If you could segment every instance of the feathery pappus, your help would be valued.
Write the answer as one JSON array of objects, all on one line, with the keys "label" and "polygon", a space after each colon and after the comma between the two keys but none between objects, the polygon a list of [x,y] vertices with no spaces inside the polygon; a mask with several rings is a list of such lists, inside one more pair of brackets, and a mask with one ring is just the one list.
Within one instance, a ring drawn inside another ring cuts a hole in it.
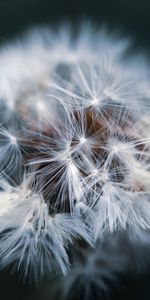
[{"label": "feathery pappus", "polygon": [[[127,56],[131,41],[113,34],[108,33],[106,29],[97,30],[85,23],[76,33],[68,25],[56,31],[49,28],[34,28],[25,33],[21,38],[0,47],[0,208],[0,267],[10,266],[16,271],[23,273],[23,276],[37,281],[42,277],[55,272],[66,276],[68,290],[72,287],[73,282],[78,276],[84,278],[85,274],[90,288],[91,282],[95,280],[95,284],[98,289],[106,285],[101,278],[111,279],[113,271],[121,271],[111,261],[110,251],[101,251],[101,244],[113,236],[125,235],[131,243],[149,245],[150,213],[150,126],[149,118],[150,104],[149,74],[145,58],[142,69],[137,65],[137,58]],[[92,267],[93,278],[87,276]],[[103,260],[108,262],[104,271]],[[76,261],[76,252],[81,253]],[[84,259],[84,266],[81,273],[79,266],[83,266]]]}]

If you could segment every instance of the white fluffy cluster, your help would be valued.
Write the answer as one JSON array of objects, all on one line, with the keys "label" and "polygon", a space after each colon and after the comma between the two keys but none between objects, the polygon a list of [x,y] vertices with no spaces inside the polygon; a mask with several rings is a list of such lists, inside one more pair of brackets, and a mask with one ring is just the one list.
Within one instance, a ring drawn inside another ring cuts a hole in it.
[{"label": "white fluffy cluster", "polygon": [[120,41],[114,36],[109,36],[105,30],[96,32],[87,26],[83,26],[78,34],[67,27],[57,31],[52,31],[48,29],[36,29],[29,32],[20,40],[0,48],[0,234],[0,266],[11,265],[18,268],[22,267],[25,275],[32,274],[35,278],[55,269],[65,274],[70,265],[69,249],[83,241],[91,247],[95,247],[111,234],[126,233],[131,240],[149,243],[148,233],[150,228],[150,123],[149,119],[150,103],[150,96],[149,75],[146,66],[147,62],[138,57],[128,60],[126,53],[130,42],[126,40]]}]

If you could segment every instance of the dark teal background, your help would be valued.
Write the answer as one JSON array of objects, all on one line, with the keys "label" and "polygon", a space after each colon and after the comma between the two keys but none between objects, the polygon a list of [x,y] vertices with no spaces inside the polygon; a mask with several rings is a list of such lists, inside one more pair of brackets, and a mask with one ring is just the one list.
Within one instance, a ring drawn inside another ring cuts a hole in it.
[{"label": "dark teal background", "polygon": [[150,44],[149,32],[150,28],[150,0],[73,0],[75,1],[69,0],[0,0],[0,39],[4,40],[22,30],[30,25],[40,23],[51,23],[59,21],[63,19],[68,19],[75,22],[82,19],[84,17],[92,18],[94,22],[109,24],[111,28],[114,27],[121,29],[125,32],[133,35],[140,46],[143,45],[149,48]]},{"label": "dark teal background", "polygon": [[[85,18],[92,19],[94,23],[102,24],[105,23],[111,28],[117,29],[130,36],[134,39],[137,48],[143,48],[149,55],[150,51],[150,0],[73,0],[75,1],[67,0],[0,0],[0,42],[3,43],[18,34],[31,25],[50,23],[51,24],[58,23],[63,20],[68,20],[72,22],[76,25],[83,17]],[[149,266],[147,266],[147,270],[142,275],[133,273],[131,277],[127,271],[122,282],[122,287],[121,292],[114,288],[114,292],[110,300],[121,300],[150,300],[150,273]],[[33,293],[35,288],[31,286],[23,286],[19,281],[18,275],[10,276],[8,271],[0,272],[0,299],[5,300],[9,299],[24,300],[38,299],[43,300]],[[144,256],[144,249],[143,251],[143,258]],[[53,299],[45,299],[49,300]]]}]

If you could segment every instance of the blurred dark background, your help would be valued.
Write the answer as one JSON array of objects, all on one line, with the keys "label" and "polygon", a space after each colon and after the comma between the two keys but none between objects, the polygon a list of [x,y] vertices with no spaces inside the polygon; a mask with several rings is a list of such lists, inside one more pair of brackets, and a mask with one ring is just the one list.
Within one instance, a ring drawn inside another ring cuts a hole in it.
[{"label": "blurred dark background", "polygon": [[[83,18],[90,19],[95,23],[100,24],[107,24],[110,28],[119,30],[125,34],[130,36],[134,39],[136,47],[150,54],[150,0],[73,0],[75,1],[67,0],[0,0],[0,42],[2,43],[11,39],[29,26],[39,24],[53,24],[65,20],[78,24]],[[126,273],[122,282],[122,288],[114,292],[110,298],[110,299],[128,300],[126,299],[139,300],[150,300],[150,271],[148,266],[147,269],[140,274],[134,274]],[[9,299],[24,300],[38,299],[35,287],[21,284],[17,275],[9,275],[7,271],[0,273],[0,299],[5,300]],[[46,299],[42,296],[42,300]]]},{"label": "blurred dark background", "polygon": [[137,44],[140,47],[150,48],[149,30],[150,30],[150,0],[73,0],[75,1],[69,0],[0,0],[0,40],[3,41],[16,34],[32,24],[50,23],[57,22],[64,19],[75,22],[83,19],[83,17],[93,19],[94,22],[105,23],[112,28],[120,29],[127,34],[128,33],[134,37]]}]

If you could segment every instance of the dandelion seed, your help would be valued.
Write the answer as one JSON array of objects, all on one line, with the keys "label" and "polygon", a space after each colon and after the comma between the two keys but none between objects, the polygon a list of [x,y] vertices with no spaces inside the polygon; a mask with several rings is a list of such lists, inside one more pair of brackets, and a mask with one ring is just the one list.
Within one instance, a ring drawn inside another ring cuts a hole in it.
[{"label": "dandelion seed", "polygon": [[93,106],[97,106],[99,103],[98,99],[94,98],[93,98],[91,102],[91,103]]},{"label": "dandelion seed", "polygon": [[80,144],[82,145],[86,143],[86,139],[83,135],[83,137],[79,138]]}]

